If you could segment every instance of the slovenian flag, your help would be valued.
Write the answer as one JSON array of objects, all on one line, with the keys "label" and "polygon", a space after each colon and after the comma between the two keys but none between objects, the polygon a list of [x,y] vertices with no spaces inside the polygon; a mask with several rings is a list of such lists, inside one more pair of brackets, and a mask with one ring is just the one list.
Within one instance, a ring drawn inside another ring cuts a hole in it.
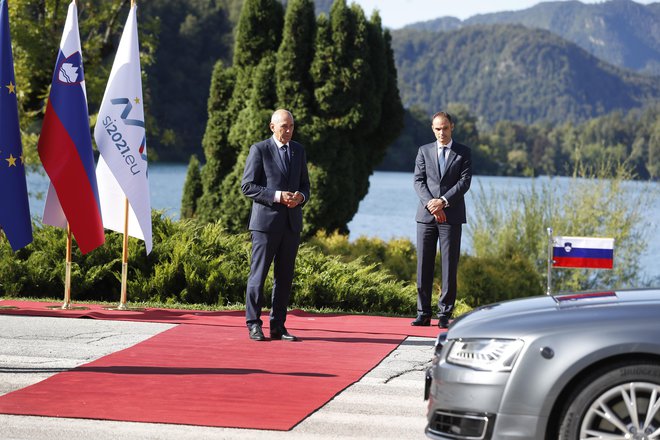
[{"label": "slovenian flag", "polygon": [[152,229],[150,195],[148,177],[145,129],[136,11],[138,5],[132,5],[124,28],[99,112],[94,132],[94,137],[101,155],[96,170],[104,227],[119,232],[124,232],[124,214],[125,198],[129,201],[128,235],[144,240],[147,254],[152,250]]},{"label": "slovenian flag", "polygon": [[579,268],[608,269],[613,269],[613,260],[614,238],[576,237],[569,237],[553,237],[553,267]]},{"label": "slovenian flag", "polygon": [[9,29],[8,8],[6,0],[0,0],[0,11],[0,187],[3,193],[0,208],[0,227],[4,232],[13,250],[17,250],[32,242],[33,238],[31,221],[19,124],[13,61]]},{"label": "slovenian flag", "polygon": [[105,240],[99,200],[91,138],[80,40],[78,27],[76,3],[72,1],[69,6],[65,25],[53,77],[48,103],[38,144],[38,152],[44,167],[51,181],[47,196],[43,220],[45,224],[64,228],[68,223],[82,253],[87,253],[103,244]]}]

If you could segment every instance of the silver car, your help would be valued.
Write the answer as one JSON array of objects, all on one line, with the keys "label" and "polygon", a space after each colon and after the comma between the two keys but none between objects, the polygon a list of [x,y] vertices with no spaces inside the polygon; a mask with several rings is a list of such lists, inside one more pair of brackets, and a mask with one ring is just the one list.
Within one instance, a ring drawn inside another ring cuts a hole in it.
[{"label": "silver car", "polygon": [[433,439],[567,439],[626,439],[637,440],[660,439],[660,289],[609,292],[598,292],[538,297],[509,301],[478,308],[454,321],[447,332],[438,337],[433,363],[427,373],[426,396],[429,400],[426,434]]}]

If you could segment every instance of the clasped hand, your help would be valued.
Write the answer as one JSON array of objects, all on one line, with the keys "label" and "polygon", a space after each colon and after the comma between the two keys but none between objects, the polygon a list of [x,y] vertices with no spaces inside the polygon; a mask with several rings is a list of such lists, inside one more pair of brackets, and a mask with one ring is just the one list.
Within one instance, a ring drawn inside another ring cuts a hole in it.
[{"label": "clasped hand", "polygon": [[304,199],[302,194],[296,190],[296,192],[282,191],[281,196],[281,203],[285,205],[289,208],[293,208],[302,203]]},{"label": "clasped hand", "polygon": [[431,199],[427,204],[427,208],[431,214],[433,214],[435,218],[438,223],[446,223],[446,215],[443,208],[445,204],[442,199]]}]

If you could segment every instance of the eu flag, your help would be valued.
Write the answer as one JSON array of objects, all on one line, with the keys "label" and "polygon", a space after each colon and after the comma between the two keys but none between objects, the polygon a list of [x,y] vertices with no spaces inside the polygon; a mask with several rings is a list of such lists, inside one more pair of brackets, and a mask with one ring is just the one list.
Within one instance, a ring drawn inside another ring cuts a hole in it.
[{"label": "eu flag", "polygon": [[2,194],[0,201],[0,224],[13,250],[17,250],[32,242],[32,228],[28,196],[19,125],[15,82],[9,25],[7,0],[0,0],[0,140],[0,187]]}]

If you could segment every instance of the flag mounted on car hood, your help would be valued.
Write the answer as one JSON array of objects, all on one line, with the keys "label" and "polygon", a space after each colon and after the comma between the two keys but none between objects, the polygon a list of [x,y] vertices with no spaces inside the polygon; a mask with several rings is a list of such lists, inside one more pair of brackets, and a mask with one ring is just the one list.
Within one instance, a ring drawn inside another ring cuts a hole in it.
[{"label": "flag mounted on car hood", "polygon": [[613,269],[613,260],[614,238],[578,237],[560,236],[558,237],[553,237],[553,267],[579,268],[608,269]]}]

